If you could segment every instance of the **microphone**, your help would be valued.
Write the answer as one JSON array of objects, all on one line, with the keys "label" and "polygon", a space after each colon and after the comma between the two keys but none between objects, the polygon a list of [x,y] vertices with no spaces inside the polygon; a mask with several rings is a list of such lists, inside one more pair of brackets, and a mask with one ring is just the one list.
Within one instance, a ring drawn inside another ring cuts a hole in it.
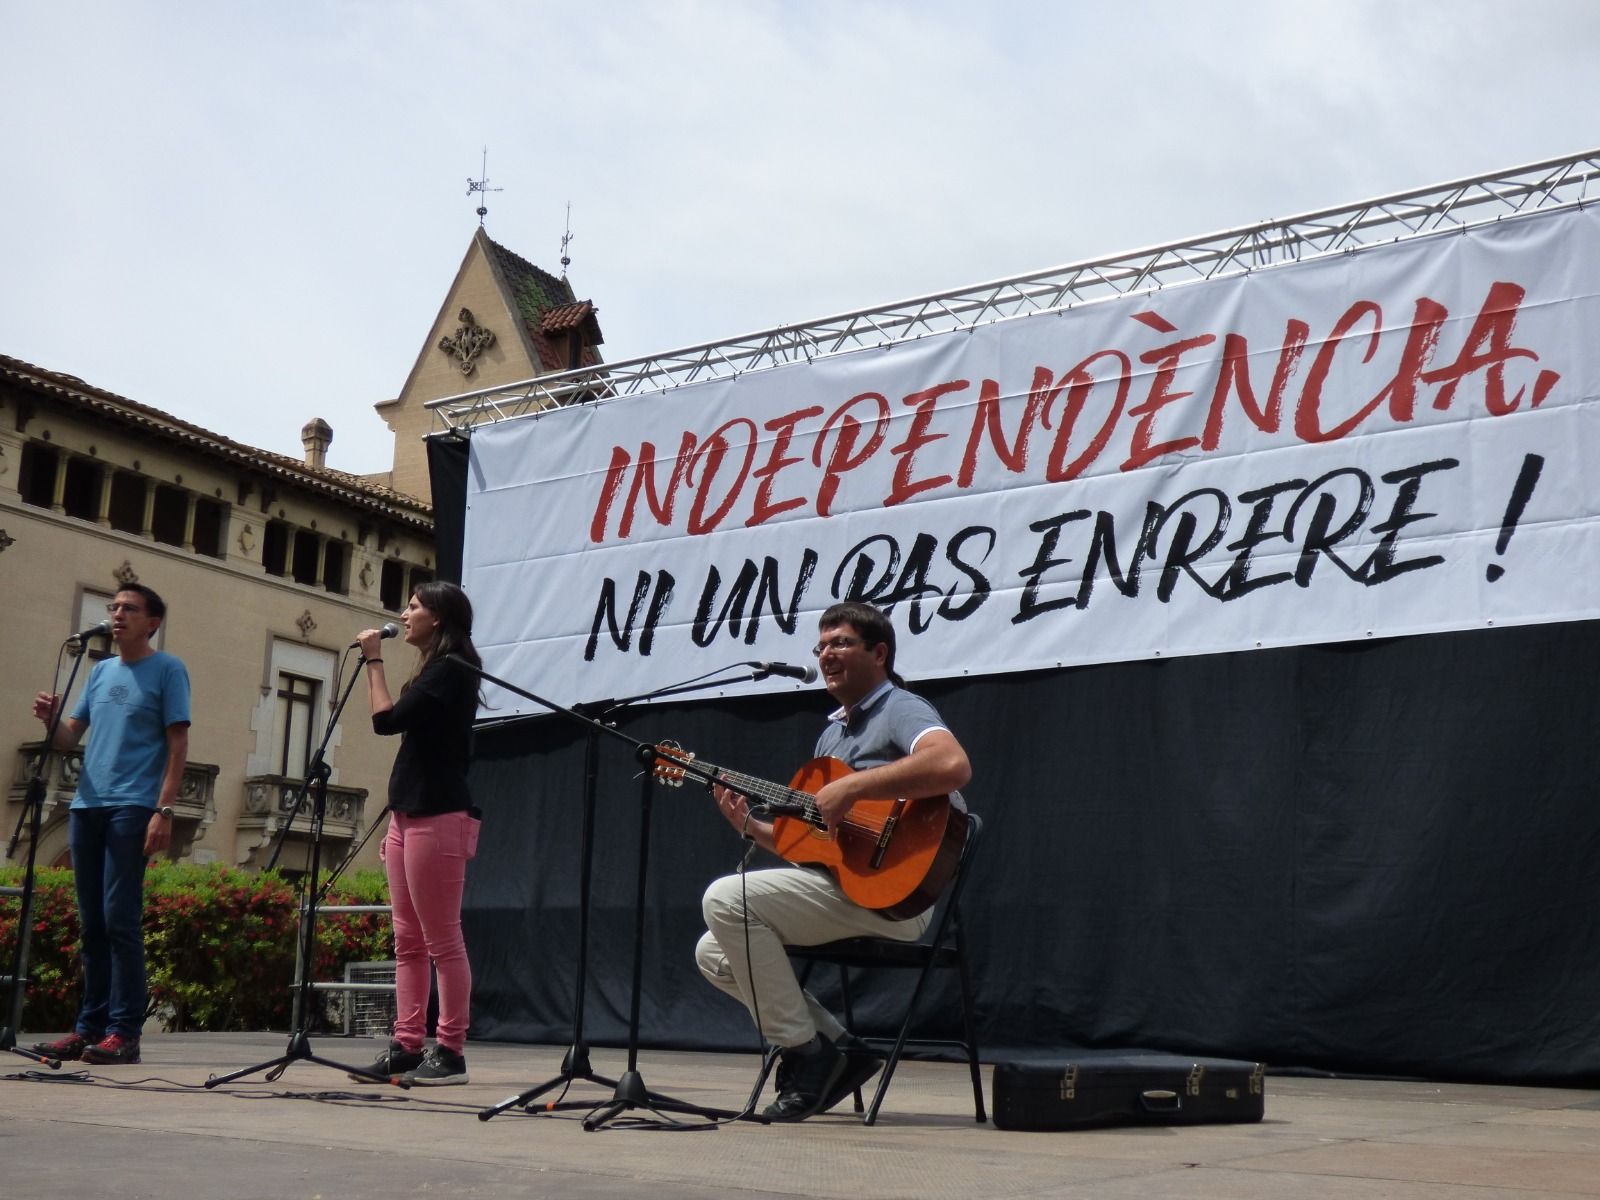
[{"label": "microphone", "polygon": [[808,684],[816,681],[817,669],[811,665],[795,665],[779,662],[747,662],[742,664],[754,668],[758,671],[758,679],[773,675],[795,679]]},{"label": "microphone", "polygon": [[84,630],[71,636],[68,640],[81,644],[99,636],[109,635],[112,628],[111,620],[105,619]]},{"label": "microphone", "polygon": [[[396,637],[400,632],[399,626],[391,622],[383,625],[380,630],[380,638],[386,640]],[[360,643],[357,641],[350,644],[350,649],[359,648]]]}]

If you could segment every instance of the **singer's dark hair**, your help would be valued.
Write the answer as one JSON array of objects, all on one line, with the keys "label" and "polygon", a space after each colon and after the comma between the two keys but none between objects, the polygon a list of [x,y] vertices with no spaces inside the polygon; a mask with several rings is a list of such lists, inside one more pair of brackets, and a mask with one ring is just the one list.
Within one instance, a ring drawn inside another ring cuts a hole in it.
[{"label": "singer's dark hair", "polygon": [[817,624],[820,632],[848,624],[855,629],[868,649],[881,644],[887,647],[885,666],[889,679],[898,687],[905,687],[905,680],[895,671],[896,637],[894,628],[887,615],[874,606],[860,601],[844,601],[832,605],[823,612]]},{"label": "singer's dark hair", "polygon": [[165,602],[151,587],[138,583],[129,583],[118,586],[116,594],[129,593],[138,594],[142,599],[147,615],[160,619],[164,619],[167,609]]},{"label": "singer's dark hair", "polygon": [[482,660],[471,639],[473,612],[470,601],[460,586],[444,581],[431,581],[418,585],[412,592],[418,603],[432,614],[437,622],[430,643],[423,649],[418,672],[435,658],[455,654],[477,667],[481,667]]}]

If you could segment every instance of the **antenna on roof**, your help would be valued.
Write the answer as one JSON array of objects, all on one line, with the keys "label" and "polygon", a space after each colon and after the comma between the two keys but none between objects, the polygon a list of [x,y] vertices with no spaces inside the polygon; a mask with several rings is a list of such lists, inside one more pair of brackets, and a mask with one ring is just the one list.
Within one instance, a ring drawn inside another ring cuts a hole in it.
[{"label": "antenna on roof", "polygon": [[560,241],[561,251],[560,263],[562,267],[562,278],[566,279],[567,269],[571,260],[567,252],[568,247],[574,236],[570,228],[570,221],[571,203],[569,199],[566,203],[566,229]]},{"label": "antenna on roof", "polygon": [[[483,146],[483,153],[482,178],[475,180],[469,178],[467,192],[468,197],[475,193],[501,192],[503,188],[495,187],[490,187],[486,169],[487,147]],[[484,202],[480,201],[476,211],[482,227],[488,210]]]}]

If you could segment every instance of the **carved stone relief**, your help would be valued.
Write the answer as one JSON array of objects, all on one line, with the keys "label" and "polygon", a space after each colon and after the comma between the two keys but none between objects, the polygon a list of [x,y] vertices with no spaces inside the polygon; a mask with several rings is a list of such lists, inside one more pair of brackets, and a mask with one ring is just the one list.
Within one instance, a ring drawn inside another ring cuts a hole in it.
[{"label": "carved stone relief", "polygon": [[495,343],[495,333],[478,324],[469,308],[462,308],[458,316],[460,323],[454,337],[447,336],[440,341],[438,348],[443,352],[454,357],[463,375],[470,375],[475,368],[475,359]]}]

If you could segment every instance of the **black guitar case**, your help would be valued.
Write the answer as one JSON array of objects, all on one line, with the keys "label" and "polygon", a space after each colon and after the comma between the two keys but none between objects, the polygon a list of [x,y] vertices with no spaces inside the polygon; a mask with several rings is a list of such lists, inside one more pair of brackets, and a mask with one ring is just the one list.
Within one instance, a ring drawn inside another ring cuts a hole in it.
[{"label": "black guitar case", "polygon": [[1117,1124],[1186,1124],[1260,1121],[1264,1111],[1264,1064],[1245,1061],[1189,1057],[1151,1050],[1078,1050],[1065,1057],[1027,1062],[997,1062],[993,1069],[991,1092],[994,1125],[1006,1130],[1057,1130]]}]

